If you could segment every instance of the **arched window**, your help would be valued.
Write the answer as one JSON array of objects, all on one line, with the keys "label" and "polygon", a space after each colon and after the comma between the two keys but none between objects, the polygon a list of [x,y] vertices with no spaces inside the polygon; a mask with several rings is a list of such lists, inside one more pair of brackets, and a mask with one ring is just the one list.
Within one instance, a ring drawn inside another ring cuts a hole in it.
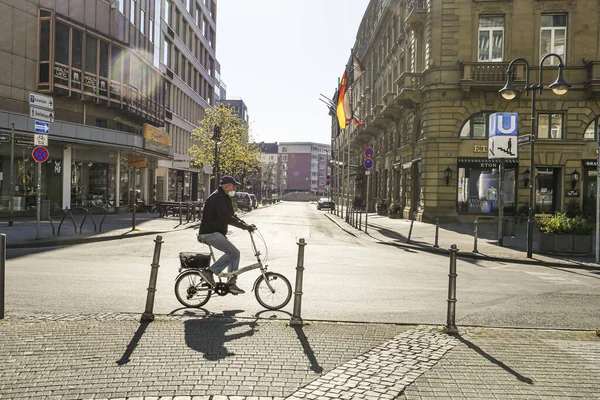
[{"label": "arched window", "polygon": [[494,113],[494,111],[487,111],[474,114],[464,123],[460,131],[460,138],[484,138],[488,137],[488,123],[490,114]]},{"label": "arched window", "polygon": [[586,140],[592,140],[596,139],[596,132],[598,132],[599,127],[599,123],[600,117],[597,117],[589,123],[584,133],[584,137],[582,137]]}]

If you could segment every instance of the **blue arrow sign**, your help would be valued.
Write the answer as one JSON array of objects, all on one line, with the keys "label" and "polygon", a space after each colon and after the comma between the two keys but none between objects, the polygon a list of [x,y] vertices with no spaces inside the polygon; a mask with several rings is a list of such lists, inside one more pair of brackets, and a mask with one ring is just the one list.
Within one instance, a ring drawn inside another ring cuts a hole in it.
[{"label": "blue arrow sign", "polygon": [[50,129],[49,124],[49,123],[35,120],[37,121],[34,121],[34,129],[36,133],[44,133],[49,134]]}]

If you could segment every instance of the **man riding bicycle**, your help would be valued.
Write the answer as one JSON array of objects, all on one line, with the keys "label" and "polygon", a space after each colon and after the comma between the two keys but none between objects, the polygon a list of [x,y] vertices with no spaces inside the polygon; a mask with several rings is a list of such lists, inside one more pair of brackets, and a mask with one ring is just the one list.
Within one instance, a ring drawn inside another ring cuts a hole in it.
[{"label": "man riding bicycle", "polygon": [[[226,237],[229,224],[241,229],[251,232],[255,230],[255,225],[249,225],[237,217],[234,212],[232,199],[235,194],[236,186],[241,185],[232,176],[223,176],[220,181],[220,185],[207,199],[204,206],[202,216],[198,237],[198,241],[209,245],[225,253],[208,269],[199,271],[199,273],[206,282],[213,288],[216,286],[213,274],[219,275],[227,266],[230,274],[238,269],[240,260],[240,252]],[[228,282],[229,291],[234,295],[246,293],[236,285],[237,276],[233,276]]]}]

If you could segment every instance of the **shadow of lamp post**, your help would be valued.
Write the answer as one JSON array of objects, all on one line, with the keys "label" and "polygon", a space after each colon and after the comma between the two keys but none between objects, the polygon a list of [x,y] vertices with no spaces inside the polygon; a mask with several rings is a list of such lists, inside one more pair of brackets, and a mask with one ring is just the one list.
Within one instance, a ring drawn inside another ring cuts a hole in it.
[{"label": "shadow of lamp post", "polygon": [[534,145],[537,127],[536,108],[537,93],[542,94],[544,88],[542,79],[544,62],[551,57],[557,58],[559,62],[558,67],[558,75],[556,80],[548,86],[555,94],[560,95],[567,93],[568,89],[571,85],[563,79],[563,69],[564,65],[561,57],[557,54],[553,53],[549,53],[542,58],[539,64],[539,79],[537,83],[530,83],[530,67],[528,62],[523,58],[518,57],[512,60],[509,65],[506,74],[506,85],[498,92],[507,100],[513,100],[517,95],[518,91],[513,82],[514,68],[515,63],[520,62],[525,65],[525,85],[523,89],[527,95],[531,92],[532,96],[531,105],[531,130],[530,153],[530,164],[529,168],[530,172],[529,187],[529,208],[527,230],[527,258],[532,258],[533,234],[533,223],[535,172]]}]

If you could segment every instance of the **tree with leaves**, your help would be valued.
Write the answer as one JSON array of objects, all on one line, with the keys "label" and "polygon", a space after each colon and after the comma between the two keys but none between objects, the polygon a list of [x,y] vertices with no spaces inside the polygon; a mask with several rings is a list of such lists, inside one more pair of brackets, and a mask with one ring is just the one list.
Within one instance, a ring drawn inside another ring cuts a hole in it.
[{"label": "tree with leaves", "polygon": [[230,175],[236,177],[244,185],[244,178],[260,168],[260,150],[252,138],[247,124],[237,115],[233,113],[232,108],[219,103],[215,108],[207,109],[204,118],[199,122],[199,126],[192,131],[192,137],[195,143],[189,150],[192,163],[198,166],[210,165],[215,166],[215,126],[220,127],[220,137],[217,144],[219,176]]}]

